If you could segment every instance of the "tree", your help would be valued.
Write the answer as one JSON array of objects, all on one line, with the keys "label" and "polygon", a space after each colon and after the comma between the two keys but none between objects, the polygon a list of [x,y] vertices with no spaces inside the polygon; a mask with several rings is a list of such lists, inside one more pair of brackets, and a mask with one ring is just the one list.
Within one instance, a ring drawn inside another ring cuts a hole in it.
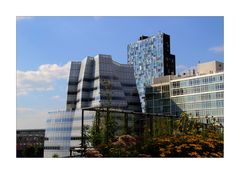
[{"label": "tree", "polygon": [[36,157],[35,152],[35,147],[33,146],[28,146],[23,150],[22,155],[23,153],[23,157]]},{"label": "tree", "polygon": [[109,80],[104,80],[103,83],[103,91],[104,91],[103,95],[106,99],[106,105],[102,107],[106,107],[106,114],[104,114],[104,124],[103,128],[104,134],[104,142],[106,143],[110,142],[108,141],[114,138],[114,136],[116,124],[113,118],[112,117],[110,110],[111,107],[112,109],[112,102],[111,104],[112,98],[112,90],[111,81]]},{"label": "tree", "polygon": [[54,158],[58,158],[59,156],[59,155],[55,153],[55,155],[54,153],[52,157]]}]

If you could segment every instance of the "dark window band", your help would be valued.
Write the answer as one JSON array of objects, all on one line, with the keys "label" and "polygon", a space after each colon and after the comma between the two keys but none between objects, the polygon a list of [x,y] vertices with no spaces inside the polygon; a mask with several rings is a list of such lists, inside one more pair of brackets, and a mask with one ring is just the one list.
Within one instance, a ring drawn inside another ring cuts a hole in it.
[{"label": "dark window band", "polygon": [[[83,93],[84,92],[88,92],[93,91],[98,89],[98,87],[93,87],[95,88],[82,88]],[[82,91],[80,90],[80,89],[76,91],[78,92]]]},{"label": "dark window band", "polygon": [[78,82],[68,82],[68,85],[78,85]]},{"label": "dark window band", "polygon": [[140,102],[128,102],[128,105],[140,105]]},{"label": "dark window band", "polygon": [[77,91],[68,91],[68,93],[66,94],[71,95],[76,95],[77,93]]},{"label": "dark window band", "polygon": [[[94,78],[88,78],[84,77],[83,81],[89,82],[99,79],[99,76],[98,76]],[[81,82],[83,80],[81,79],[77,82]]]},{"label": "dark window band", "polygon": [[[109,100],[107,99],[114,100],[126,100],[126,98],[124,97],[117,97],[113,96],[112,98],[110,95],[109,99],[107,96],[101,96],[100,99],[103,100]],[[85,102],[89,102],[94,100],[98,100],[99,98],[99,96],[94,97],[96,98],[82,98],[81,101]]]},{"label": "dark window band", "polygon": [[[110,97],[112,96],[108,97],[112,100],[125,100],[127,98],[123,97]],[[103,100],[107,100],[109,98],[105,96],[101,96],[102,101]]]},{"label": "dark window band", "polygon": [[60,146],[45,146],[44,149],[53,150],[60,150]]},{"label": "dark window band", "polygon": [[86,102],[92,101],[96,99],[94,98],[82,98],[81,101]]},{"label": "dark window band", "polygon": [[76,101],[67,101],[67,104],[76,104],[78,102]]},{"label": "dark window band", "polygon": [[131,84],[125,83],[121,83],[122,86],[127,87],[136,87],[136,84]]},{"label": "dark window band", "polygon": [[133,92],[135,93],[133,93],[125,92],[125,95],[128,96],[138,96],[138,93]]},{"label": "dark window band", "polygon": [[[109,87],[111,90],[122,90],[122,87],[115,86],[111,86]],[[105,86],[101,84],[100,87],[100,89],[103,89],[108,88],[108,87],[105,87]]]},{"label": "dark window band", "polygon": [[[100,77],[98,76],[94,78],[86,78],[84,77],[83,81],[91,82],[92,81],[96,80],[100,78],[101,79],[111,79],[118,80],[118,77],[114,76],[108,76],[100,75]],[[81,82],[83,80],[81,79],[77,82]]]},{"label": "dark window band", "polygon": [[81,137],[71,137],[71,140],[81,140]]}]

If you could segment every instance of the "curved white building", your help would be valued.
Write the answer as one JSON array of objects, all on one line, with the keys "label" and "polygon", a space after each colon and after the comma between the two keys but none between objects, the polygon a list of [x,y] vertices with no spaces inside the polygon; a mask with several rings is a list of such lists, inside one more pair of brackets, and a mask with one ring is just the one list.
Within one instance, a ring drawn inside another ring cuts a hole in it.
[{"label": "curved white building", "polygon": [[79,109],[87,107],[98,107],[105,106],[109,105],[109,99],[111,102],[111,107],[124,109],[127,110],[140,111],[139,101],[139,97],[137,92],[136,83],[134,75],[134,71],[132,66],[127,64],[120,64],[112,60],[112,57],[109,55],[97,55],[94,57],[87,57],[80,62],[72,62],[71,67],[69,79],[68,89],[67,104],[67,111],[72,110]]},{"label": "curved white building", "polygon": [[[111,56],[99,54],[94,57],[87,57],[80,62],[72,62],[69,77],[67,98],[66,111],[53,112],[49,113],[49,117],[47,121],[47,125],[45,137],[46,137],[45,144],[44,157],[52,157],[55,153],[60,157],[65,157],[70,155],[70,147],[77,147],[81,142],[81,109],[91,107],[108,107],[141,112],[141,106],[134,75],[134,70],[131,64],[121,64],[113,61]],[[95,113],[90,111],[85,111],[85,124],[91,125]]]}]

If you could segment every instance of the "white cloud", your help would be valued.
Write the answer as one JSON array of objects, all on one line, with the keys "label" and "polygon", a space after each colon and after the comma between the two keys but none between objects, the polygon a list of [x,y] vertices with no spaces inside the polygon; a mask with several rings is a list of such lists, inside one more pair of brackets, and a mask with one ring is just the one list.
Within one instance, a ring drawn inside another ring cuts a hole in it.
[{"label": "white cloud", "polygon": [[220,53],[224,52],[224,47],[222,46],[215,46],[217,47],[213,47],[209,48],[209,51],[212,51],[216,53]]},{"label": "white cloud", "polygon": [[19,21],[24,20],[28,20],[34,18],[31,16],[16,16],[16,20]]},{"label": "white cloud", "polygon": [[53,82],[60,79],[67,79],[69,75],[70,66],[70,62],[68,62],[68,63],[62,66],[60,66],[55,64],[49,65],[51,64],[46,64],[39,66],[38,70],[34,71],[21,71],[17,70],[17,94],[18,96],[22,95],[26,95],[32,92],[37,92],[50,91],[54,89],[54,87]]},{"label": "white cloud", "polygon": [[24,107],[19,107],[15,110],[17,110],[17,118],[16,116],[17,129],[38,129],[45,128],[46,123],[46,119],[48,115],[48,111],[43,109],[32,108]]},{"label": "white cloud", "polygon": [[19,114],[27,112],[31,112],[33,109],[25,107],[21,107],[17,108],[17,113],[21,113]]},{"label": "white cloud", "polygon": [[52,96],[51,99],[56,100],[60,100],[62,98],[60,96],[56,95],[57,96]]}]

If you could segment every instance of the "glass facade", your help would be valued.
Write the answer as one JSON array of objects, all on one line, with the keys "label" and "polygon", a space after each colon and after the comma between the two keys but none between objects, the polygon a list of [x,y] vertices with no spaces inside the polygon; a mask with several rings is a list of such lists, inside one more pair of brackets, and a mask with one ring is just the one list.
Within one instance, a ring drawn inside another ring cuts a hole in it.
[{"label": "glass facade", "polygon": [[170,85],[168,84],[162,84],[156,87],[147,87],[146,90],[146,112],[149,113],[155,113],[170,114]]},{"label": "glass facade", "polygon": [[[47,121],[45,136],[44,145],[44,158],[52,158],[55,154],[59,157],[70,157],[70,149],[79,148],[81,144],[82,116],[82,110],[68,111],[64,111],[50,112],[48,116]],[[126,127],[125,126],[126,123],[125,118],[125,113],[111,113],[111,116],[115,123],[114,130],[114,135],[121,135]],[[91,130],[91,126],[92,127],[94,119],[95,119],[96,111],[92,111],[84,110],[84,126],[88,125]],[[127,125],[129,131],[134,131],[136,127],[134,127],[135,118],[133,114],[128,114]],[[101,121],[104,121],[104,117],[106,116],[106,112],[100,112]],[[79,155],[79,152],[73,151],[71,155]],[[90,142],[86,142],[87,146],[91,147]]]},{"label": "glass facade", "polygon": [[128,45],[128,63],[133,65],[134,69],[134,74],[136,79],[136,83],[138,91],[140,98],[142,109],[143,112],[145,112],[145,87],[152,84],[154,78],[162,76],[168,74],[175,74],[175,56],[170,54],[170,40],[169,36],[163,33],[159,32],[159,33],[151,37],[143,36],[136,42]]},{"label": "glass facade", "polygon": [[200,77],[196,77],[178,80],[171,81],[170,87],[171,97],[171,106],[172,114],[179,116],[182,111],[187,111],[185,112],[190,113],[194,116],[213,116],[219,118],[220,121],[223,122],[224,110],[224,76],[223,72],[221,73],[211,74]]},{"label": "glass facade", "polygon": [[[68,86],[66,109],[68,111],[49,112],[49,118],[47,119],[45,147],[44,152],[44,157],[52,157],[55,153],[60,157],[65,157],[70,155],[70,148],[80,147],[81,139],[81,109],[88,107],[96,108],[109,106],[116,109],[116,108],[140,112],[141,110],[140,102],[135,80],[133,67],[128,64],[120,64],[112,60],[111,55],[103,55],[101,54],[94,57],[87,57],[80,62],[72,62],[70,72]],[[84,124],[91,125],[96,113],[92,111],[84,111],[85,116],[84,119]]]},{"label": "glass facade", "polygon": [[[77,110],[75,111],[63,111],[49,112],[45,133],[44,150],[44,157],[47,158],[52,158],[54,155],[58,155],[58,157],[66,157],[70,156],[70,147],[78,146],[81,142],[81,110]],[[84,117],[84,125],[92,125],[92,122],[94,118],[94,114],[86,111]]]},{"label": "glass facade", "polygon": [[87,57],[80,62],[73,62],[71,65],[68,88],[67,107],[67,111],[89,107],[98,107],[105,106],[109,104],[109,100],[111,100],[111,106],[117,108],[131,110],[140,112],[141,110],[140,102],[139,97],[137,90],[136,83],[134,75],[134,70],[132,66],[128,64],[121,64],[114,61],[110,55],[99,54],[94,57]]},{"label": "glass facade", "polygon": [[52,157],[56,154],[60,157],[65,157],[70,155],[69,152],[70,144],[71,132],[71,128],[74,115],[74,112],[64,112],[57,111],[59,112],[50,112],[47,121],[45,136],[44,149],[44,157]]},{"label": "glass facade", "polygon": [[[150,87],[146,88],[146,107],[148,112],[153,112],[157,113],[170,114],[178,116],[184,111],[188,113],[191,113],[193,117],[198,117],[214,116],[219,122],[223,123],[224,111],[224,72],[209,74],[207,75],[195,76],[184,78],[180,78],[173,80],[169,80],[169,83],[162,83],[156,84]],[[165,93],[163,88],[165,85]]]}]

